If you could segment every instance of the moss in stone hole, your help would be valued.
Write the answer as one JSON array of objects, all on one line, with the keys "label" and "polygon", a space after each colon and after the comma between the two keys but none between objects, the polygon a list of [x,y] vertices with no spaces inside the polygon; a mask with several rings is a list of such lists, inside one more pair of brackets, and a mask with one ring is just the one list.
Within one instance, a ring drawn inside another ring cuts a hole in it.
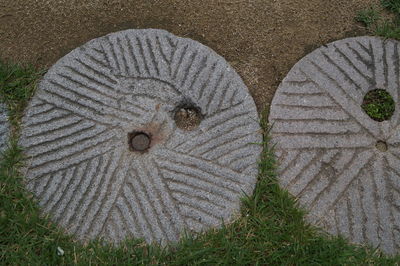
[{"label": "moss in stone hole", "polygon": [[392,97],[386,90],[382,89],[376,89],[368,92],[365,96],[363,102],[361,106],[366,113],[374,120],[378,121],[382,121],[389,120],[393,114],[395,110],[395,103]]}]

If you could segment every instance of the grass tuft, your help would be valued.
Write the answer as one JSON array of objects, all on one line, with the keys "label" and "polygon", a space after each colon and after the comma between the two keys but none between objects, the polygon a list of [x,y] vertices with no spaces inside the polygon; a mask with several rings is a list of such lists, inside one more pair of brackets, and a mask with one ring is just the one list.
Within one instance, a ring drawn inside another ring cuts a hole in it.
[{"label": "grass tuft", "polygon": [[369,28],[380,20],[380,16],[376,8],[372,7],[362,10],[357,14],[356,19],[357,21],[362,23],[368,28]]},{"label": "grass tuft", "polygon": [[[381,0],[381,8],[373,6],[360,11],[358,13],[355,19],[366,27],[370,33],[379,36],[386,38],[396,39],[400,40],[400,0]],[[385,10],[393,15],[389,18],[385,18],[383,14]]]},{"label": "grass tuft", "polygon": [[365,96],[363,102],[361,106],[364,111],[374,120],[379,121],[389,120],[393,114],[395,110],[395,103],[392,97],[386,90],[380,89],[376,89],[368,92]]},{"label": "grass tuft", "polygon": [[388,21],[383,21],[381,24],[377,25],[377,26],[375,30],[376,35],[391,39],[396,39],[400,40],[400,25],[395,25],[394,22]]},{"label": "grass tuft", "polygon": [[37,81],[45,71],[40,71],[36,70],[33,66],[27,65],[23,65],[15,64],[7,62],[0,60],[0,86],[1,90],[0,99],[8,105],[10,119],[11,123],[14,127],[18,126],[18,122],[20,119],[26,106],[28,100],[33,94]]},{"label": "grass tuft", "polygon": [[395,13],[396,14],[400,14],[400,1],[398,0],[382,0],[381,3],[383,7]]}]

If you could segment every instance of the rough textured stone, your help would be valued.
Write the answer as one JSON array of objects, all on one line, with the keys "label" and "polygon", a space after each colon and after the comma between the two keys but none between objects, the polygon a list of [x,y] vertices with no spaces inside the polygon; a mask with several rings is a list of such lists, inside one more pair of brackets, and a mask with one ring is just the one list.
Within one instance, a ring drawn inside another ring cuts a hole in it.
[{"label": "rough textured stone", "polygon": [[7,112],[6,106],[4,104],[0,103],[0,154],[7,148],[7,144],[9,136],[9,126]]},{"label": "rough textured stone", "polygon": [[[335,235],[340,234],[357,243],[367,243],[380,248],[386,253],[393,254],[399,250],[400,240],[400,131],[399,42],[390,40],[386,41],[372,37],[359,37],[338,41],[316,50],[298,62],[292,69],[279,87],[273,100],[269,120],[272,126],[271,137],[276,146],[276,154],[280,163],[280,184],[299,199],[300,204],[309,210],[308,220]],[[390,120],[381,122],[374,121],[360,108],[365,93],[376,88],[388,90],[396,104],[396,110]]]},{"label": "rough textured stone", "polygon": [[[21,143],[30,159],[26,179],[27,187],[35,194],[44,213],[50,213],[53,220],[80,239],[88,240],[99,236],[116,243],[129,236],[143,238],[148,242],[158,242],[177,241],[183,230],[201,231],[232,220],[240,207],[240,198],[244,193],[251,194],[256,181],[257,165],[261,147],[254,144],[261,141],[257,113],[253,100],[241,79],[225,60],[208,48],[190,39],[179,38],[162,30],[129,30],[111,34],[91,41],[73,51],[58,61],[46,74],[30,104],[24,117]],[[197,127],[191,130],[183,130],[177,127],[174,121],[175,111],[180,106],[190,106],[201,111],[203,119]],[[150,147],[147,151],[137,152],[130,150],[128,136],[133,132],[143,132],[151,136]]]}]

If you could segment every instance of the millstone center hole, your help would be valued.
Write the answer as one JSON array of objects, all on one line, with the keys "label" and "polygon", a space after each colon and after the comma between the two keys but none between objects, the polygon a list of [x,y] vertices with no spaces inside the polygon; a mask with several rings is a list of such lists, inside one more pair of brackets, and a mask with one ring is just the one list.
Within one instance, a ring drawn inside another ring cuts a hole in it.
[{"label": "millstone center hole", "polygon": [[150,146],[151,140],[151,136],[143,132],[137,132],[135,131],[128,134],[128,142],[129,148],[131,151],[135,151],[142,152],[148,150]]},{"label": "millstone center hole", "polygon": [[190,131],[196,129],[202,121],[203,117],[199,108],[193,106],[187,105],[183,105],[175,109],[174,118],[177,127],[184,130]]},{"label": "millstone center hole", "polygon": [[387,143],[384,141],[378,140],[380,141],[377,141],[376,145],[375,145],[378,150],[384,152],[386,152],[388,149]]},{"label": "millstone center hole", "polygon": [[364,97],[363,102],[361,106],[363,110],[367,113],[369,117],[376,121],[382,121],[389,120],[393,114],[395,110],[395,103],[392,97],[386,90],[380,89],[376,89],[368,92]]}]

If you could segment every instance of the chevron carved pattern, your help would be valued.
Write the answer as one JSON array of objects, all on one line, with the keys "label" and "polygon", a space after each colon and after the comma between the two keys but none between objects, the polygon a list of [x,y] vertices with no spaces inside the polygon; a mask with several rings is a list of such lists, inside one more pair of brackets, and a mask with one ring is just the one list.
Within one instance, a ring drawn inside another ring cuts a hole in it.
[{"label": "chevron carved pattern", "polygon": [[[296,64],[279,87],[272,103],[269,120],[273,127],[271,132],[273,141],[276,145],[276,152],[280,165],[280,184],[299,199],[300,204],[309,211],[308,220],[335,235],[340,234],[357,243],[367,243],[380,248],[386,253],[395,254],[400,248],[400,103],[399,41],[384,41],[378,38],[368,37],[359,37],[334,42],[311,53]],[[364,95],[372,89],[385,89],[393,98],[396,104],[396,110],[390,120],[381,122],[374,121],[361,109]],[[386,142],[387,150],[377,149],[378,141]]]},{"label": "chevron carved pattern", "polygon": [[[27,188],[34,193],[44,213],[50,214],[53,220],[79,239],[86,240],[101,237],[116,243],[128,237],[143,238],[149,243],[177,241],[184,230],[199,231],[218,226],[224,221],[230,221],[238,210],[242,193],[252,193],[257,173],[257,162],[261,148],[255,144],[261,141],[257,114],[254,103],[241,79],[225,61],[211,50],[192,40],[180,38],[161,30],[129,30],[108,35],[91,41],[59,60],[46,74],[28,108],[23,121],[23,129],[20,143],[29,159],[26,181]],[[189,132],[176,127],[174,120],[174,110],[183,102],[189,102],[199,108],[204,118],[196,129]],[[133,131],[143,131],[152,136],[150,149],[144,153],[133,152],[129,149],[127,136]]]}]

